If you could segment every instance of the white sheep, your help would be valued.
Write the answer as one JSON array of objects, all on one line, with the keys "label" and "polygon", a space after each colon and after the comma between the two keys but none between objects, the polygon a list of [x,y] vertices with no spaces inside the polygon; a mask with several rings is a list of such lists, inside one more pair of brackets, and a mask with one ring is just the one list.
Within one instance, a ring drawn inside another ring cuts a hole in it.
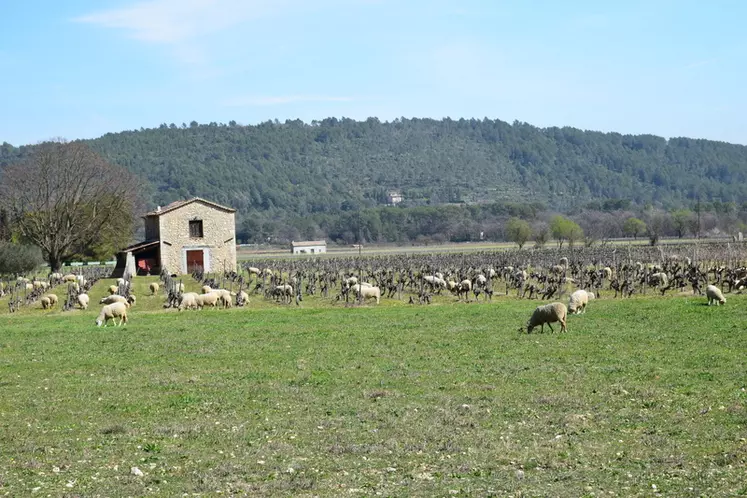
[{"label": "white sheep", "polygon": [[588,303],[589,299],[589,293],[583,289],[579,289],[574,292],[570,295],[569,300],[568,311],[573,314],[578,314],[585,313],[585,308]]},{"label": "white sheep", "polygon": [[33,291],[34,289],[34,285],[31,283],[26,283],[25,285],[24,283],[26,291]]},{"label": "white sheep", "polygon": [[222,300],[220,294],[213,292],[197,295],[196,299],[197,307],[200,309],[205,306],[217,307],[218,302]]},{"label": "white sheep", "polygon": [[[127,322],[127,307],[125,303],[117,302],[116,303],[108,304],[102,307],[102,309],[96,320],[96,324],[100,327],[102,323],[105,328],[109,319],[116,325],[120,326]],[[121,318],[119,324],[115,323],[117,317]]]},{"label": "white sheep", "polygon": [[47,309],[51,307],[51,304],[49,298],[46,296],[44,296],[40,298],[40,302],[42,309]]},{"label": "white sheep", "polygon": [[229,308],[232,307],[233,301],[233,295],[230,291],[223,289],[211,289],[209,292],[217,295],[225,308]]},{"label": "white sheep", "polygon": [[211,292],[213,290],[210,286],[206,285],[205,285],[201,287],[201,290],[202,294],[206,294]]},{"label": "white sheep", "polygon": [[725,298],[719,288],[713,285],[708,285],[706,288],[706,295],[708,299],[708,304],[709,306],[715,302],[717,306],[726,303]]},{"label": "white sheep", "polygon": [[601,271],[602,276],[604,279],[611,280],[612,276],[612,269],[609,267],[603,267]]},{"label": "white sheep", "polygon": [[89,297],[87,294],[83,293],[78,295],[77,298],[78,305],[82,308],[80,309],[86,310],[88,306],[89,302]]},{"label": "white sheep", "polygon": [[248,267],[247,269],[249,273],[256,275],[258,275],[262,272],[261,271],[259,268],[255,267]]},{"label": "white sheep", "polygon": [[32,282],[34,290],[35,289],[40,289],[45,290],[49,287],[49,283],[45,281],[38,281],[36,280]]},{"label": "white sheep", "polygon": [[238,293],[237,298],[237,303],[240,302],[242,303],[241,306],[244,306],[249,303],[249,295],[243,290]]},{"label": "white sheep", "polygon": [[107,289],[107,290],[111,296],[112,295],[117,294],[118,290],[118,286],[114,285],[110,285]]},{"label": "white sheep", "polygon": [[[58,302],[58,296],[54,294],[47,294],[43,296],[42,295],[42,299],[46,298],[49,304],[49,307],[54,307]],[[42,302],[42,306],[44,307],[44,305]]]},{"label": "white sheep", "polygon": [[377,304],[379,304],[381,295],[379,287],[374,286],[370,287],[359,285],[357,285],[352,288],[355,295],[357,297],[360,295],[364,300],[367,298],[371,298],[375,299]]},{"label": "white sheep", "polygon": [[178,306],[178,310],[181,311],[185,309],[198,309],[197,297],[198,299],[198,294],[193,292],[183,293]]},{"label": "white sheep", "polygon": [[551,331],[554,332],[550,323],[560,322],[561,326],[560,332],[567,331],[566,323],[567,313],[567,308],[563,303],[557,302],[549,304],[538,306],[534,311],[526,325],[527,333],[531,333],[536,326],[541,326],[541,332],[544,332],[544,324],[547,324]]},{"label": "white sheep", "polygon": [[660,271],[653,273],[649,276],[649,285],[653,286],[657,286],[666,287],[668,284],[668,278],[666,273]]},{"label": "white sheep", "polygon": [[152,295],[156,295],[158,292],[160,287],[158,283],[157,282],[153,282],[149,284],[149,288],[152,294]]},{"label": "white sheep", "polygon": [[115,294],[107,296],[99,300],[99,304],[103,304],[106,305],[116,303],[122,303],[129,307],[130,303],[126,297],[120,295]]}]

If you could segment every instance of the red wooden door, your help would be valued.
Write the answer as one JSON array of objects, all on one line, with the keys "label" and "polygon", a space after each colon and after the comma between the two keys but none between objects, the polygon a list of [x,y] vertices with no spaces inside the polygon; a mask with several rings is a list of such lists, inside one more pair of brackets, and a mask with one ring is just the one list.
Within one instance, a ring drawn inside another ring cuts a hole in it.
[{"label": "red wooden door", "polygon": [[187,268],[187,272],[190,273],[196,270],[202,271],[204,267],[203,250],[186,250]]}]

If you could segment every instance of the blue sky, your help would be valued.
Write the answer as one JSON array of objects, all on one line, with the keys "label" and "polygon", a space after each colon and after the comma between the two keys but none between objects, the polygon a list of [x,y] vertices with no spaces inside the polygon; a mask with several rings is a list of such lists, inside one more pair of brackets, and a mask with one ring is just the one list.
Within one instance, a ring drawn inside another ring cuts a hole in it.
[{"label": "blue sky", "polygon": [[654,0],[626,2],[538,0],[95,0],[3,0],[3,28],[0,32],[0,140],[19,145],[52,138],[93,138],[108,132],[192,121],[253,124],[271,119],[301,119],[308,122],[332,116],[364,119],[372,115],[387,121],[398,117],[483,118],[524,121],[539,126],[572,126],[584,129],[705,138],[747,144],[747,29],[747,1]]}]

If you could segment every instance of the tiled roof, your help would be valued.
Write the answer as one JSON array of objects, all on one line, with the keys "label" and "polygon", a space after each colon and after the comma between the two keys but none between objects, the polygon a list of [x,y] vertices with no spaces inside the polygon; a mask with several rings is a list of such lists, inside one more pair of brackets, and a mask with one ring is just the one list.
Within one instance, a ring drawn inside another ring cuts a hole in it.
[{"label": "tiled roof", "polygon": [[293,247],[300,247],[317,246],[322,245],[326,246],[326,240],[322,240],[320,241],[292,241],[291,243]]},{"label": "tiled roof", "polygon": [[237,210],[197,197],[195,197],[189,200],[181,200],[173,202],[164,207],[161,207],[160,210],[155,210],[147,213],[142,217],[159,216],[184,206],[193,202],[198,201],[214,208],[226,211],[227,212],[234,212]]}]

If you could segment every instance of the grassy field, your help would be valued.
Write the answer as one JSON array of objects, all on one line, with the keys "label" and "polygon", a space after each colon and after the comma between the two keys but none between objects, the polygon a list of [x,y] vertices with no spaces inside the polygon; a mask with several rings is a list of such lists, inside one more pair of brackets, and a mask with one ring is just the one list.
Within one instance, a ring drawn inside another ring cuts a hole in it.
[{"label": "grassy field", "polygon": [[[389,300],[359,309],[307,298],[300,307],[276,305],[254,297],[248,308],[179,313],[160,309],[162,297],[146,297],[147,279],[137,278],[138,301],[125,328],[95,328],[93,321],[100,307],[66,313],[30,309],[0,316],[0,496],[176,496],[180,495],[325,496],[735,496],[747,494],[747,296],[727,296],[727,306],[707,307],[704,298],[690,296],[592,300],[585,316],[569,316],[567,334],[520,334],[516,331],[539,302],[504,298],[488,303],[457,304],[447,297],[430,306],[411,306]],[[102,280],[90,294],[94,303],[109,282]]]}]

